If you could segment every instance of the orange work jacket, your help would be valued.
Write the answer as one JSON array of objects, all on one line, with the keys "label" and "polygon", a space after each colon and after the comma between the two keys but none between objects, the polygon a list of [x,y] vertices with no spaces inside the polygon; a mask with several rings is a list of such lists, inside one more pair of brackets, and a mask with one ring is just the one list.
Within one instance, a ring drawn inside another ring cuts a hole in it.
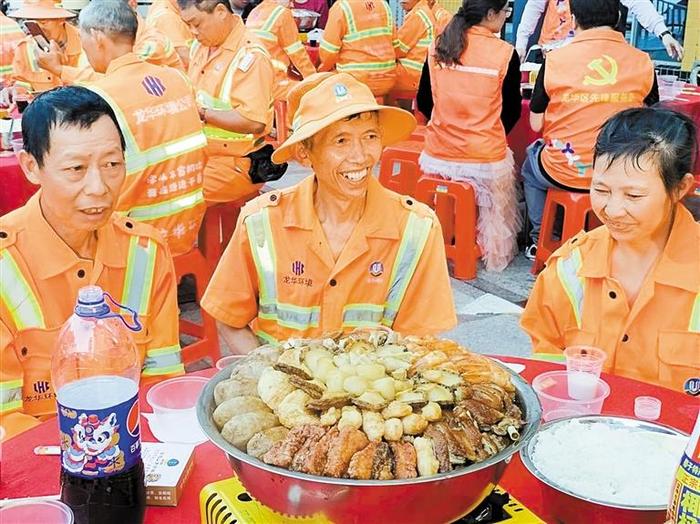
[{"label": "orange work jacket", "polygon": [[597,28],[581,32],[565,47],[551,51],[547,57],[544,84],[545,90],[550,100],[544,115],[543,136],[546,144],[541,154],[542,165],[547,173],[565,186],[586,189],[590,187],[594,144],[600,128],[611,116],[627,108],[642,106],[652,88],[654,80],[654,68],[648,54],[634,48],[625,41],[623,35],[613,29]]},{"label": "orange work jacket", "polygon": [[178,312],[175,275],[172,260],[166,244],[152,227],[115,215],[97,232],[97,246],[94,261],[79,257],[56,233],[43,216],[40,205],[42,194],[41,189],[26,205],[0,218],[0,273],[2,277],[2,292],[0,296],[0,358],[1,424],[5,427],[20,427],[28,416],[39,417],[55,413],[55,392],[51,385],[50,363],[58,332],[71,314],[80,288],[89,285],[98,285],[120,302],[138,311],[143,329],[134,335],[143,360],[143,378],[165,377],[183,373],[178,334]]},{"label": "orange work jacket", "polygon": [[435,34],[436,36],[442,33],[451,20],[452,20],[453,14],[442,6],[439,2],[436,1],[432,8],[432,11],[435,18]]},{"label": "orange work jacket", "polygon": [[397,78],[395,88],[399,90],[417,91],[422,69],[427,56],[428,50],[435,37],[435,26],[436,22],[432,11],[428,5],[427,0],[420,0],[408,14],[397,33],[397,38],[394,45],[397,61]]},{"label": "orange work jacket", "polygon": [[568,0],[549,0],[542,25],[540,36],[538,43],[541,45],[550,44],[574,37],[574,25]]},{"label": "orange work jacket", "polygon": [[4,83],[11,78],[13,61],[15,50],[19,43],[25,38],[25,34],[15,20],[0,13],[0,83]]},{"label": "orange work jacket", "polygon": [[[43,92],[64,85],[62,79],[39,67],[37,60],[38,45],[32,37],[27,36],[16,46],[12,68],[11,80],[16,87],[25,89],[30,92]],[[64,68],[69,67],[81,69],[89,66],[86,56],[83,52],[80,40],[79,30],[68,22],[64,22],[66,34],[66,40],[61,59]]]},{"label": "orange work jacket", "polygon": [[185,75],[174,69],[146,63],[135,54],[129,53],[111,62],[105,74],[99,81],[86,85],[106,99],[115,111],[127,144],[126,155],[127,176],[121,191],[117,210],[135,220],[145,222],[156,228],[167,241],[173,256],[189,252],[194,246],[206,207],[203,195],[203,172],[206,161],[205,150],[207,143],[199,116],[192,86]]},{"label": "orange work jacket", "polygon": [[630,307],[623,288],[610,274],[611,254],[614,242],[605,226],[577,235],[551,256],[545,269],[538,277],[521,320],[521,326],[532,337],[534,353],[559,353],[568,346],[580,344],[601,347],[609,355],[604,366],[605,371],[679,390],[688,378],[700,376],[700,238],[700,226],[682,204],[678,204],[670,236],[658,262],[645,281],[635,301]]},{"label": "orange work jacket", "polygon": [[275,71],[275,80],[274,99],[279,100],[285,99],[288,91],[295,83],[288,78],[288,69],[291,63],[301,74],[305,78],[316,72],[307,52],[299,38],[299,33],[291,10],[281,5],[274,0],[264,0],[252,10],[246,21],[246,28],[255,35],[268,51]]},{"label": "orange work jacket", "polygon": [[250,120],[265,124],[265,130],[258,135],[231,132],[206,124],[204,130],[208,140],[207,154],[208,158],[204,176],[204,186],[205,200],[212,202],[222,202],[235,200],[251,194],[261,186],[252,184],[249,176],[250,160],[244,156],[264,146],[264,138],[271,128],[273,117],[273,102],[274,70],[267,52],[247,30],[239,17],[235,17],[234,27],[224,43],[215,50],[201,45],[198,41],[193,42],[188,73],[195,88],[198,106],[211,109],[234,110]]},{"label": "orange work jacket", "polygon": [[339,0],[331,7],[319,51],[321,63],[319,70],[345,72],[369,86],[375,96],[383,96],[393,88],[396,78],[396,59],[393,44],[396,34],[392,11],[385,0]]},{"label": "orange work jacket", "polygon": [[442,66],[436,62],[433,44],[428,59],[434,104],[433,113],[427,127],[425,142],[425,152],[435,158],[451,161],[485,163],[505,160],[507,147],[505,132],[500,118],[502,106],[502,85],[514,50],[512,46],[481,27],[475,26],[467,30],[466,38],[467,46],[460,58],[460,64]]},{"label": "orange work jacket", "polygon": [[254,332],[265,341],[281,340],[291,337],[313,337],[338,329],[349,331],[358,327],[385,325],[407,334],[436,333],[454,327],[456,321],[440,225],[432,210],[410,198],[396,194],[384,188],[372,176],[369,181],[365,212],[337,260],[333,256],[314,208],[315,176],[311,176],[289,189],[268,193],[246,204],[233,237],[212,278],[202,300],[202,307],[219,321],[239,329],[251,324]]},{"label": "orange work jacket", "polygon": [[155,0],[149,8],[146,19],[146,24],[150,27],[154,28],[167,37],[175,48],[181,47],[185,47],[189,48],[193,40],[192,34],[188,26],[182,19],[179,13],[177,2],[172,0]]}]

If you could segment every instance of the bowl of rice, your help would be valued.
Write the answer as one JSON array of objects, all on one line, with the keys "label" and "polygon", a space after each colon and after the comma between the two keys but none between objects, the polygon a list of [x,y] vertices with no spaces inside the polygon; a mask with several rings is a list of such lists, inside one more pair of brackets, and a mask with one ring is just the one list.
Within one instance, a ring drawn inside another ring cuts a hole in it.
[{"label": "bowl of rice", "polygon": [[557,521],[569,524],[593,524],[602,523],[629,524],[663,523],[675,473],[689,436],[673,428],[631,418],[593,415],[556,420],[545,424],[520,452],[525,467],[540,481],[544,504]]}]

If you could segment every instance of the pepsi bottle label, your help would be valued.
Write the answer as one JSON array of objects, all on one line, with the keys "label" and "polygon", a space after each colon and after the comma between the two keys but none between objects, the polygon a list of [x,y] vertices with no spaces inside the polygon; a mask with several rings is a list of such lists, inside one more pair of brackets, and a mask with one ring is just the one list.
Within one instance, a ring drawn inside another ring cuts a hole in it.
[{"label": "pepsi bottle label", "polygon": [[58,407],[61,444],[61,467],[70,474],[87,478],[109,477],[129,470],[140,460],[141,450],[138,395],[134,396],[128,400],[110,408],[90,410],[76,409],[58,402]]}]

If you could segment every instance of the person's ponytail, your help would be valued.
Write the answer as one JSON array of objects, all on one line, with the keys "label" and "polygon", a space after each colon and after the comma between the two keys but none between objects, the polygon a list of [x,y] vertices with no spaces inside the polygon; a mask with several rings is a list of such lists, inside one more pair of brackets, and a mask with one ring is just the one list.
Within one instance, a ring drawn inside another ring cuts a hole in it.
[{"label": "person's ponytail", "polygon": [[462,5],[444,30],[437,38],[435,48],[435,58],[438,63],[445,66],[460,64],[460,58],[467,46],[467,30],[481,22],[488,14],[489,10],[500,11],[506,6],[508,0],[463,0]]}]

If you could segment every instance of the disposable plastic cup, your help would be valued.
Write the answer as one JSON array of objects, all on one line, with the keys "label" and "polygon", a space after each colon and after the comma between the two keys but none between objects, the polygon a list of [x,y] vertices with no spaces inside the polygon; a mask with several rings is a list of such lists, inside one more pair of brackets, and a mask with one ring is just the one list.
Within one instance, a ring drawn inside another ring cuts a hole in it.
[{"label": "disposable plastic cup", "polygon": [[222,358],[217,361],[215,365],[218,370],[221,370],[226,368],[238,361],[246,355],[230,355]]},{"label": "disposable plastic cup", "polygon": [[565,349],[564,353],[566,360],[566,366],[569,373],[569,394],[572,398],[580,400],[589,400],[595,395],[597,380],[600,376],[607,354],[601,349],[589,346],[572,346]]},{"label": "disposable plastic cup", "polygon": [[569,373],[565,371],[551,371],[539,375],[532,381],[532,385],[539,398],[542,408],[544,421],[548,421],[580,415],[600,414],[604,401],[610,395],[610,386],[603,380],[597,377],[593,398],[585,400],[576,399],[571,397],[568,392]]},{"label": "disposable plastic cup", "polygon": [[70,508],[61,502],[52,500],[44,501],[40,500],[34,501],[29,500],[15,503],[10,503],[0,508],[0,522],[3,524],[74,524],[74,519],[73,514]]},{"label": "disposable plastic cup", "polygon": [[208,381],[208,378],[196,376],[183,376],[164,381],[155,385],[147,392],[146,399],[148,403],[153,409],[153,414],[144,414],[149,421],[152,432],[157,439],[163,442],[197,443],[206,440],[197,420],[196,411],[197,401],[204,387]]},{"label": "disposable plastic cup", "polygon": [[653,421],[657,420],[660,416],[662,403],[660,399],[649,396],[640,396],[635,398],[634,405],[634,411],[635,417],[645,420]]},{"label": "disposable plastic cup", "polygon": [[13,152],[17,155],[24,149],[23,144],[23,138],[19,137],[20,138],[12,138],[10,141]]}]

